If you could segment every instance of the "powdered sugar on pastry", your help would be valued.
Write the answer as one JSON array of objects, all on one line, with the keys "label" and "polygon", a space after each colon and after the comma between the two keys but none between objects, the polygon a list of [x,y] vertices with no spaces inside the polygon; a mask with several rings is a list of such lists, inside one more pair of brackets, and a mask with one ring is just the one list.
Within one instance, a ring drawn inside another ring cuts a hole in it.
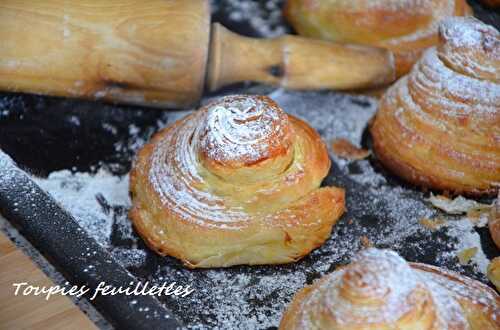
[{"label": "powdered sugar on pastry", "polygon": [[[496,30],[472,18],[449,18],[444,21],[439,33],[440,42],[437,47],[427,50],[408,76],[402,78],[385,93],[371,131],[374,138],[374,146],[376,154],[389,169],[409,181],[424,186],[461,193],[478,194],[484,193],[493,194],[499,181],[500,146],[500,87],[498,76],[500,69],[499,53],[500,45],[500,35]],[[443,143],[443,139],[449,139],[450,143]]]},{"label": "powdered sugar on pastry", "polygon": [[443,18],[449,17],[454,15],[456,4],[455,0],[436,1],[426,0],[421,1],[412,1],[411,5],[407,3],[405,8],[421,8],[427,14],[432,16],[429,25],[417,30],[410,34],[398,37],[387,41],[387,44],[391,45],[395,45],[406,42],[412,42],[420,39],[429,37],[437,33],[440,22]]},{"label": "powdered sugar on pastry", "polygon": [[[195,183],[203,180],[200,176],[198,170],[199,165],[196,157],[195,144],[190,140],[200,117],[199,113],[192,115],[194,120],[185,120],[168,135],[159,142],[151,157],[151,164],[149,178],[155,190],[159,195],[164,204],[173,208],[174,212],[183,218],[192,221],[197,221],[202,214],[204,221],[198,223],[205,225],[223,226],[229,228],[238,229],[243,225],[247,218],[244,213],[234,208],[228,209],[223,204],[223,199],[213,195],[209,192],[197,188]],[[229,222],[232,226],[228,227]]]},{"label": "powdered sugar on pastry", "polygon": [[450,66],[454,70],[478,79],[490,80],[497,83],[500,81],[500,40],[499,33],[494,27],[486,25],[478,20],[469,18],[455,18],[444,20],[440,27],[439,34],[442,41],[440,48],[440,58]]},{"label": "powdered sugar on pastry", "polygon": [[439,107],[448,115],[453,117],[469,115],[474,116],[479,116],[487,114],[495,114],[498,110],[498,106],[500,103],[500,85],[490,81],[482,80],[457,73],[446,66],[440,59],[436,49],[431,49],[426,52],[418,66],[420,66],[409,77],[409,83],[413,85],[419,92],[425,92],[429,94],[429,98],[425,100],[429,105]]},{"label": "powdered sugar on pastry", "polygon": [[351,263],[324,277],[310,287],[298,293],[281,322],[280,329],[312,329],[364,327],[371,329],[380,328],[464,329],[470,329],[469,319],[484,319],[482,325],[500,326],[500,297],[488,287],[478,282],[438,268],[422,264],[409,264],[394,252],[387,250],[380,250],[371,248],[363,251],[355,257]]},{"label": "powdered sugar on pastry", "polygon": [[[359,0],[355,1],[349,0],[336,0],[336,2],[340,4],[344,7],[352,8],[353,11],[363,10],[367,8],[376,9],[384,9],[394,11],[410,8],[415,8],[416,11],[426,12],[432,9],[432,5],[433,5],[435,1],[425,0]],[[314,0],[313,0],[311,6],[314,6]]]},{"label": "powdered sugar on pastry", "polygon": [[[448,329],[450,325],[465,327],[466,320],[461,312],[460,305],[448,295],[440,286],[423,282],[418,273],[413,270],[403,259],[394,252],[372,249],[363,252],[345,269],[334,273],[319,286],[317,293],[312,295],[307,304],[317,304],[330,311],[339,325],[348,326],[354,323],[363,324],[393,324],[419,306],[419,299],[424,299],[435,308],[438,317],[435,328]],[[303,320],[304,329],[309,328],[309,324],[314,324],[314,317],[310,314],[311,318]],[[422,293],[424,289],[430,289],[430,292]]]},{"label": "powdered sugar on pastry", "polygon": [[495,55],[497,57],[499,56],[497,47],[498,42],[494,36],[499,34],[494,27],[487,25],[476,19],[460,17],[447,19],[441,22],[440,32],[450,45],[456,47],[471,47],[478,48],[476,47],[496,48]]},{"label": "powdered sugar on pastry", "polygon": [[190,267],[222,267],[240,264],[288,263],[300,258],[326,240],[333,225],[344,211],[344,190],[332,187],[320,187],[321,182],[328,173],[330,163],[326,147],[316,132],[304,122],[286,114],[270,98],[262,96],[229,96],[211,103],[160,132],[139,152],[130,176],[133,205],[130,215],[138,232],[156,252],[177,257]]},{"label": "powdered sugar on pastry", "polygon": [[221,163],[234,162],[242,164],[252,164],[269,157],[269,150],[280,148],[282,143],[291,144],[288,117],[279,108],[270,106],[255,98],[241,97],[234,97],[208,107],[206,122],[200,133],[200,148],[212,159]]},{"label": "powdered sugar on pastry", "polygon": [[249,218],[240,206],[232,206],[228,199],[215,193],[206,187],[204,178],[200,172],[210,175],[204,170],[198,152],[203,153],[208,159],[224,166],[239,167],[252,164],[267,158],[277,149],[290,146],[290,130],[287,116],[279,108],[262,104],[258,99],[240,96],[223,99],[206,107],[185,119],[159,142],[151,157],[151,164],[149,177],[155,189],[166,206],[172,207],[174,212],[189,221],[200,219],[199,225],[221,227],[228,229],[240,229],[245,226]]},{"label": "powdered sugar on pastry", "polygon": [[[316,278],[333,270],[336,265],[346,263],[360,248],[360,235],[366,235],[375,246],[394,248],[413,260],[420,260],[468,274],[486,283],[487,279],[483,273],[483,265],[488,265],[489,261],[482,252],[485,245],[468,220],[456,221],[452,216],[441,214],[424,200],[425,194],[387,182],[385,177],[375,170],[369,160],[350,161],[338,158],[332,151],[330,155],[338,167],[332,177],[346,177],[360,184],[369,192],[371,197],[367,198],[356,193],[364,188],[349,189],[348,201],[351,212],[332,233],[333,237],[304,261],[282,267],[244,267],[235,272],[234,268],[194,271],[185,269],[169,258],[154,258],[149,250],[140,243],[138,247],[148,255],[144,264],[130,269],[138,276],[145,274],[157,284],[169,279],[174,279],[179,283],[190,283],[196,287],[196,293],[169,306],[182,320],[187,327],[196,329],[219,328],[264,329],[277,326],[285,308],[295,293]],[[73,214],[80,225],[109,250],[120,250],[124,241],[131,242],[139,241],[124,210],[129,209],[131,203],[128,194],[128,177],[118,177],[107,171],[102,170],[96,175],[89,173],[54,172],[49,178],[37,179],[39,185],[54,196],[67,210]],[[270,95],[283,109],[306,120],[321,134],[324,141],[340,138],[344,138],[359,146],[367,123],[376,110],[377,102],[371,98],[330,92],[326,93],[300,92],[277,90]],[[150,129],[139,131],[130,129],[131,138],[120,143],[120,148],[127,148],[127,154],[132,154],[149,139]],[[456,259],[457,251],[476,246],[479,251],[468,266],[460,265]],[[418,223],[422,217],[444,219],[445,223],[439,230],[432,231]],[[95,210],[101,210],[96,195],[103,195],[116,210],[109,213],[100,212],[99,217],[95,217]],[[120,251],[112,253],[124,266],[137,263],[143,258],[134,254],[134,259]],[[155,127],[166,127],[167,115],[169,124],[190,113],[186,111],[178,114],[169,111]],[[152,269],[147,268],[151,260],[155,260]],[[125,248],[134,248],[137,244],[131,243]],[[120,241],[115,243],[112,237],[119,237]],[[371,222],[363,217],[374,216]],[[156,260],[162,261],[156,266]]]}]

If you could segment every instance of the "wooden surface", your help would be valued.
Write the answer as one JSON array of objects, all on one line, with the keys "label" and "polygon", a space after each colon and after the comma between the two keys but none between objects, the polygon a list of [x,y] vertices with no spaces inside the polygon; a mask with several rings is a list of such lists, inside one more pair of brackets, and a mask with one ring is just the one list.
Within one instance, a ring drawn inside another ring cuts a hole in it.
[{"label": "wooden surface", "polygon": [[199,99],[203,90],[207,55],[209,43],[210,15],[209,2],[205,0],[82,0],[76,1],[56,0],[33,1],[29,0],[1,0],[0,8],[0,88],[4,90],[28,92],[70,97],[94,98],[127,103],[160,107],[183,107],[190,106]]},{"label": "wooden surface", "polygon": [[14,245],[4,234],[0,232],[0,329],[35,329],[39,330],[48,329],[98,329],[78,307],[67,297],[60,295],[54,295],[47,302],[44,296],[28,295],[30,296],[14,295],[13,283],[22,282],[27,282],[35,286],[50,286],[55,285],[37,266],[31,259],[18,249]]},{"label": "wooden surface", "polygon": [[256,39],[241,36],[230,31],[218,23],[213,23],[207,78],[208,88],[213,91],[221,87],[232,83],[244,81],[254,81],[292,89],[311,90],[334,89],[338,90],[363,89],[387,84],[394,81],[395,73],[393,55],[388,50],[374,47],[346,45],[318,40],[309,39],[297,36],[287,35],[272,39]]}]

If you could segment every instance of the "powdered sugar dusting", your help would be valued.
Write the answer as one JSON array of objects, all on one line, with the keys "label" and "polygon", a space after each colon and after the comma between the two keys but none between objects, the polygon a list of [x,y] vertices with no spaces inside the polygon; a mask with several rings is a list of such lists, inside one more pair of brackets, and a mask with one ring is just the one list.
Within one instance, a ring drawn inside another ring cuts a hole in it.
[{"label": "powdered sugar dusting", "polygon": [[467,47],[476,48],[483,47],[483,45],[488,48],[491,47],[493,48],[498,41],[495,41],[498,37],[499,32],[492,26],[487,25],[474,18],[468,17],[451,17],[442,21],[440,27],[440,33],[448,43],[455,47]]},{"label": "powdered sugar dusting", "polygon": [[[426,195],[401,186],[375,168],[370,160],[353,161],[337,159],[330,151],[334,166],[326,183],[347,188],[347,204],[348,212],[334,228],[331,238],[321,247],[303,260],[290,265],[280,266],[240,267],[235,268],[192,271],[184,268],[171,258],[156,257],[153,252],[140,245],[141,241],[132,230],[126,212],[130,206],[127,177],[118,178],[105,171],[95,175],[84,173],[56,172],[46,179],[36,179],[40,184],[51,193],[76,216],[76,220],[105,246],[115,251],[114,256],[125,265],[130,265],[132,270],[141,267],[137,276],[159,283],[166,280],[192,284],[196,291],[192,295],[174,303],[166,300],[166,304],[189,328],[198,329],[213,328],[264,329],[278,325],[283,312],[297,290],[323,275],[332,272],[338,265],[347,263],[362,247],[361,237],[366,237],[374,246],[395,249],[408,260],[423,261],[470,274],[485,282],[484,265],[489,262],[474,223],[462,216],[450,216],[441,212],[425,201]],[[332,139],[342,137],[359,146],[363,144],[363,136],[368,122],[376,111],[377,103],[375,99],[336,93],[307,93],[278,90],[269,95],[287,112],[307,120],[320,134],[328,146]],[[464,266],[459,264],[455,255],[465,247],[478,247],[478,252],[468,265]],[[421,218],[439,218],[445,219],[445,224],[436,231],[420,225]],[[95,199],[99,194],[112,201],[110,213],[96,212],[103,206]],[[116,245],[113,238],[117,235],[132,243],[126,245]],[[89,188],[83,189],[73,182],[77,179]],[[142,251],[129,253],[123,251],[129,249]],[[134,142],[122,148],[136,147]],[[95,225],[94,217],[103,219]],[[143,251],[148,254],[146,260],[142,259]],[[147,259],[154,260],[149,268]]]},{"label": "powdered sugar dusting", "polygon": [[0,150],[0,168],[7,168],[12,167],[13,163],[14,164],[11,158],[5,153]]},{"label": "powdered sugar dusting", "polygon": [[[249,220],[258,221],[268,221],[270,225],[273,220],[288,211],[288,207],[317,188],[321,182],[308,179],[326,174],[327,168],[323,166],[323,173],[316,174],[322,167],[315,168],[314,160],[322,156],[323,149],[310,142],[313,138],[304,132],[302,126],[291,124],[287,115],[269,98],[248,95],[226,97],[209,104],[187,118],[180,121],[170,129],[163,131],[155,140],[152,153],[145,162],[150,163],[147,175],[162,204],[186,222],[194,222],[200,226],[233,230],[238,230],[249,226]],[[246,171],[257,162],[259,167],[251,167],[255,174],[255,179],[232,181],[226,169],[230,169],[236,174]],[[284,201],[278,208],[272,209],[268,201],[271,194]],[[225,187],[231,194],[225,192],[217,193],[218,187]],[[245,191],[241,190],[236,186],[245,184]],[[299,155],[300,150],[307,153],[307,157]],[[292,188],[301,185],[305,189],[299,190]],[[248,211],[248,205],[252,207],[254,211]],[[296,130],[295,141],[292,131]],[[264,162],[272,159],[272,163]],[[259,175],[264,172],[266,176]]]},{"label": "powdered sugar dusting", "polygon": [[448,224],[448,234],[453,237],[457,237],[460,236],[460,238],[454,247],[454,250],[447,252],[443,252],[441,258],[446,258],[455,257],[460,252],[466,249],[477,248],[477,252],[472,258],[471,262],[475,268],[483,274],[487,274],[487,268],[490,261],[487,257],[482,249],[481,240],[479,235],[474,228],[477,226],[466,217],[462,217],[461,219],[455,220],[451,224]]},{"label": "powdered sugar dusting", "polygon": [[224,0],[217,1],[211,0],[212,13],[216,12],[222,8],[228,13],[227,17],[230,23],[241,25],[247,24],[262,37],[276,37],[284,34],[289,30],[284,21],[281,11],[281,6],[284,1],[280,0],[254,1]]},{"label": "powdered sugar dusting", "polygon": [[320,326],[317,322],[323,319],[319,315],[328,315],[329,323],[348,328],[360,323],[367,324],[394,324],[418,305],[425,309],[432,308],[436,310],[433,327],[440,329],[468,328],[468,322],[457,299],[466,299],[474,304],[483,295],[482,301],[487,303],[490,310],[498,309],[498,302],[488,289],[478,289],[478,285],[467,285],[459,281],[451,280],[439,273],[433,268],[412,268],[407,262],[391,250],[367,249],[358,254],[349,265],[326,276],[302,300],[295,316],[298,320],[301,329],[314,329]]},{"label": "powdered sugar dusting", "polygon": [[278,148],[282,144],[290,144],[290,139],[288,118],[280,108],[266,100],[242,96],[232,96],[220,100],[208,106],[205,124],[201,132],[200,148],[205,152],[209,158],[221,163],[236,162],[243,165],[246,163],[251,164],[269,157],[269,150]]},{"label": "powdered sugar dusting", "polygon": [[223,227],[229,229],[238,229],[246,225],[247,217],[245,213],[238,209],[225,207],[223,199],[212,194],[208,191],[197,188],[192,182],[202,182],[203,178],[199,174],[198,170],[197,143],[192,136],[203,120],[205,112],[196,112],[188,120],[184,120],[160,141],[156,145],[151,158],[151,165],[149,175],[149,179],[164,205],[170,209],[175,211],[179,216],[187,221],[194,221],[200,225]]},{"label": "powdered sugar dusting", "polygon": [[500,33],[493,27],[485,24],[474,18],[456,18],[445,19],[440,26],[439,34],[441,39],[441,43],[439,56],[453,68],[470,76],[480,79],[491,80],[497,83],[500,79],[500,72],[499,68],[500,58]]},{"label": "powdered sugar dusting", "polygon": [[494,82],[486,80],[482,80],[472,77],[466,76],[452,70],[445,65],[438,56],[437,50],[434,48],[427,51],[409,76],[409,84],[416,90],[411,94],[420,93],[428,96],[421,106],[432,105],[437,107],[450,117],[469,115],[478,117],[482,115],[493,115],[499,113],[500,95],[500,85]]},{"label": "powdered sugar dusting", "polygon": [[[483,46],[476,49],[454,47],[454,43],[464,43],[456,41],[454,28],[458,24],[457,30],[476,28],[482,25],[481,35],[491,30],[483,24],[472,19],[454,18],[446,21],[446,26],[441,29],[443,39],[439,45],[426,51],[409,75],[396,82],[382,98],[382,105],[374,127],[374,132],[378,132],[378,143],[391,152],[400,152],[402,162],[408,166],[413,166],[405,155],[414,148],[430,150],[434,157],[428,157],[419,151],[414,156],[420,159],[418,174],[424,177],[443,171],[447,173],[447,180],[458,186],[476,179],[479,186],[485,190],[497,184],[494,177],[479,177],[474,174],[475,169],[479,168],[485,171],[497,171],[500,158],[494,147],[500,140],[499,122],[500,118],[500,85],[482,66],[473,64],[485,58],[488,52]],[[446,163],[441,160],[446,158],[459,165],[443,168]],[[454,144],[443,144],[441,140],[445,137],[454,140]],[[481,57],[476,62],[471,55]]]},{"label": "powdered sugar dusting", "polygon": [[81,226],[90,233],[97,242],[105,246],[109,246],[115,214],[110,205],[122,205],[126,207],[130,206],[128,194],[128,176],[121,178],[113,176],[109,173],[101,169],[94,175],[86,173],[78,173],[72,174],[70,170],[65,170],[51,173],[47,179],[34,178],[36,183],[43,189],[51,193],[54,198],[61,203],[61,206],[70,212],[74,217],[78,219]]},{"label": "powdered sugar dusting", "polygon": [[367,8],[374,9],[384,9],[388,11],[409,10],[413,10],[421,12],[427,12],[432,9],[435,4],[435,1],[427,0],[382,0],[384,1],[376,0],[358,0],[354,1],[350,0],[338,0],[335,2],[344,7],[350,8],[354,11],[362,10]]},{"label": "powdered sugar dusting", "polygon": [[454,16],[455,12],[456,0],[435,1],[427,0],[422,1],[412,1],[411,5],[408,2],[406,8],[410,8],[419,10],[415,8],[426,8],[426,14],[432,15],[429,25],[423,27],[410,34],[391,39],[386,42],[389,45],[397,45],[403,43],[410,43],[420,39],[423,39],[431,36],[437,34],[440,22],[444,18]]}]

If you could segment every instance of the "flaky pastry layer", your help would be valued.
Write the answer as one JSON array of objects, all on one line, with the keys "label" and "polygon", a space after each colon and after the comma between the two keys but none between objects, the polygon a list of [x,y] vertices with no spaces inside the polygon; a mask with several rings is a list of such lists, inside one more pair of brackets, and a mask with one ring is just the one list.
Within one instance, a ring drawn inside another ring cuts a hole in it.
[{"label": "flaky pastry layer", "polygon": [[214,102],[157,133],[138,153],[130,178],[133,206],[130,215],[136,229],[150,247],[160,254],[173,256],[181,260],[189,267],[224,267],[241,264],[276,264],[296,261],[320,245],[329,237],[332,227],[344,211],[344,190],[333,187],[319,187],[331,167],[325,146],[316,132],[302,120],[286,114],[269,98],[252,96],[231,96]]},{"label": "flaky pastry layer", "polygon": [[365,44],[387,48],[394,52],[396,63],[397,75],[401,76],[407,73],[418,59],[424,50],[437,44],[437,38],[438,22],[446,17],[471,15],[472,11],[464,0],[323,0],[287,0],[285,8],[285,15],[297,32],[301,35],[339,42]]},{"label": "flaky pastry layer", "polygon": [[385,93],[380,102],[379,109],[370,130],[373,138],[374,150],[378,159],[395,174],[419,186],[441,190],[456,194],[477,195],[495,195],[500,187],[500,40],[498,31],[472,18],[452,18],[444,21],[440,29],[440,43],[438,47],[429,49],[415,66],[410,74],[402,78]]},{"label": "flaky pastry layer", "polygon": [[337,270],[298,292],[284,314],[280,326],[282,330],[306,329],[327,330],[371,330],[388,329],[411,330],[469,330],[500,329],[500,298],[497,293],[487,286],[475,280],[430,265],[415,263],[408,263],[394,252],[387,250],[380,250],[371,248],[363,251],[348,265]]}]

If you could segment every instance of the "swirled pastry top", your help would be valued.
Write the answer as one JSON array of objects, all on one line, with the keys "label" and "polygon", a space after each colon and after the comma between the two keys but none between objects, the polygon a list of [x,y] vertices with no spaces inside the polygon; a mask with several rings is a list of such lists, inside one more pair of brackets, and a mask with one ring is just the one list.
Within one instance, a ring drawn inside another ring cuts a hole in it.
[{"label": "swirled pastry top", "polygon": [[[269,213],[284,205],[270,203],[273,199],[291,203],[317,187],[317,183],[323,179],[329,167],[329,160],[318,137],[305,135],[301,139],[290,131],[294,130],[289,118],[271,99],[239,96],[224,99],[202,109],[180,123],[160,142],[152,155],[149,178],[164,204],[170,206],[175,213],[187,221],[197,221],[200,217],[204,219],[199,223],[205,226],[219,226],[236,229],[246,225],[250,213]],[[302,153],[307,149],[309,154]]]},{"label": "swirled pastry top", "polygon": [[410,264],[393,252],[388,250],[368,249],[362,252],[348,265],[339,269],[299,292],[285,314],[279,329],[397,329],[448,330],[469,329],[476,330],[500,328],[500,297],[490,288],[477,281],[426,264]]},{"label": "swirled pastry top", "polygon": [[238,168],[258,163],[275,155],[286,154],[292,143],[291,130],[287,115],[276,106],[270,106],[258,99],[240,98],[226,99],[208,110],[205,118],[206,122],[201,128],[199,150],[204,158],[233,168]]},{"label": "swirled pastry top", "polygon": [[379,110],[371,130],[373,136],[375,152],[382,162],[396,174],[416,184],[458,193],[477,194],[494,194],[500,185],[500,39],[499,32],[473,18],[448,18],[440,27],[440,42],[438,46],[427,51],[408,76],[404,77],[388,90],[381,100]]},{"label": "swirled pastry top", "polygon": [[[223,98],[204,107],[157,134],[139,154],[131,176],[131,187],[134,197],[134,209],[131,214],[135,225],[151,245],[160,253],[177,256],[191,265],[211,265],[243,263],[264,263],[287,262],[297,259],[324,241],[343,210],[343,190],[331,188],[319,188],[330,167],[330,162],[325,146],[316,132],[302,121],[285,113],[270,98],[258,96],[232,96]],[[265,239],[270,247],[277,243],[280,247],[271,260],[263,258],[259,261],[257,252],[251,257],[252,249],[247,247],[245,252],[242,236],[246,234],[246,240],[254,234],[260,250]],[[197,231],[204,238],[196,237],[197,242],[187,243],[192,238],[181,235]],[[217,256],[221,257],[232,253],[231,261],[223,260],[213,261]],[[321,210],[314,210],[314,203],[323,206]],[[286,249],[283,244],[284,237],[288,240]],[[235,246],[221,248],[222,244]],[[248,262],[245,258],[255,258]]]},{"label": "swirled pastry top", "polygon": [[464,0],[303,0],[288,0],[285,9],[285,14],[295,29],[302,35],[340,42],[366,44],[388,48],[395,53],[398,76],[408,72],[412,65],[418,58],[423,50],[436,44],[437,40],[438,25],[441,20],[448,17],[468,15],[472,12]]}]

